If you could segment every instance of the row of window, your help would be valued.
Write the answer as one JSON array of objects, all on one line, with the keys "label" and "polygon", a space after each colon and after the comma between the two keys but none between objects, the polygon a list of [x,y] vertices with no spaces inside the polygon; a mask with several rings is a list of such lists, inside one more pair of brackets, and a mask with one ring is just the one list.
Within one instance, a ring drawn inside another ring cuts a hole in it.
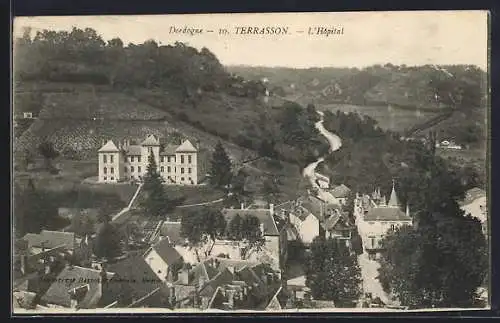
[{"label": "row of window", "polygon": [[[129,160],[130,162],[134,162],[137,158],[137,162],[141,163],[141,156],[139,155],[135,156],[129,156]],[[175,156],[167,156],[167,162],[169,163],[171,162],[171,158],[173,158],[174,163],[175,161]],[[192,163],[192,156],[188,154],[187,163]],[[107,163],[108,157],[107,155],[103,155],[103,163]],[[113,163],[114,161],[114,156],[112,155],[109,156],[110,163]],[[181,164],[184,164],[185,158],[184,160],[184,155],[181,155]],[[161,161],[162,163],[165,162],[165,156],[161,156]]]},{"label": "row of window", "polygon": [[[110,167],[110,174],[114,174],[114,167]],[[103,169],[103,173],[106,174],[107,174],[107,167],[104,167]]]},{"label": "row of window", "polygon": [[[115,162],[114,161],[114,155],[109,155],[110,164],[111,163]],[[107,163],[107,155],[104,154],[103,157],[103,163]]]},{"label": "row of window", "polygon": [[[171,166],[167,166],[167,173],[170,173],[171,171]],[[164,172],[165,169],[164,166],[161,166],[160,168],[160,172]],[[192,173],[192,169],[190,168],[188,168],[188,173],[190,174]],[[183,168],[181,168],[181,174],[184,174],[185,169]],[[176,171],[176,168],[175,169]]]},{"label": "row of window", "polygon": [[[114,167],[110,167],[110,174],[114,174]],[[131,173],[135,171],[134,166],[130,166],[130,171]],[[103,173],[106,174],[108,170],[107,167],[104,167],[103,169]],[[137,166],[137,172],[140,173],[141,173],[141,166]],[[171,171],[171,167],[169,166],[167,166],[167,172],[170,173]],[[160,172],[164,172],[164,166],[161,166],[160,168]],[[190,174],[192,173],[192,169],[190,168],[187,169],[189,175]],[[128,172],[128,168],[126,167],[124,167],[124,172],[126,173]],[[181,168],[181,174],[184,174],[185,170],[184,168]]]},{"label": "row of window", "polygon": [[[108,180],[107,179],[106,175],[105,177],[104,175],[104,181]],[[110,177],[110,180],[113,181],[114,179],[114,177]]]}]

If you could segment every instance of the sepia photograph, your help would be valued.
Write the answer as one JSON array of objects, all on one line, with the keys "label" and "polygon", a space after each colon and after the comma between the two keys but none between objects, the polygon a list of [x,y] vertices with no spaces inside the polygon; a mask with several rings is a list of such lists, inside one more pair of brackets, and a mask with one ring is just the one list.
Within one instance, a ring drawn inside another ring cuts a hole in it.
[{"label": "sepia photograph", "polygon": [[155,313],[314,312],[399,312],[490,309],[489,143],[489,13],[485,11],[375,11],[363,12],[132,15],[14,17],[12,32],[12,143],[11,314]]}]

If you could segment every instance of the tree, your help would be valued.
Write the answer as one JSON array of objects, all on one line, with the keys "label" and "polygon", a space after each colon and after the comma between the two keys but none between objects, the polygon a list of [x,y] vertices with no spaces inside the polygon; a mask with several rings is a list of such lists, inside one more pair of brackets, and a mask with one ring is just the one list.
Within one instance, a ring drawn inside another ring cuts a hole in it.
[{"label": "tree", "polygon": [[265,196],[266,200],[271,203],[273,203],[277,202],[281,193],[280,186],[281,182],[278,176],[272,176],[266,178],[263,183],[262,192],[263,196]]},{"label": "tree", "polygon": [[92,235],[95,231],[95,220],[91,218],[87,215],[81,214],[76,214],[71,220],[71,228],[73,232],[81,237],[83,237],[87,235]]},{"label": "tree", "polygon": [[58,230],[69,224],[66,219],[59,217],[57,207],[52,196],[48,192],[41,189],[37,189],[34,184],[32,179],[29,179],[27,187],[24,188],[19,185],[14,186],[14,225],[16,234],[21,237],[26,233],[39,233],[42,229],[53,230]]},{"label": "tree", "polygon": [[38,147],[39,152],[43,157],[45,161],[46,166],[48,169],[52,169],[52,162],[55,158],[59,156],[59,152],[55,149],[52,143],[48,141],[43,141]]},{"label": "tree", "polygon": [[157,217],[162,216],[167,209],[169,201],[166,194],[165,189],[163,185],[164,181],[160,174],[158,172],[156,162],[153,154],[151,153],[148,159],[148,164],[147,171],[144,177],[144,184],[143,188],[145,196],[145,198],[141,204],[144,208],[147,214],[152,217]]},{"label": "tree", "polygon": [[228,225],[226,235],[230,240],[239,241],[242,247],[242,259],[246,259],[249,255],[252,250],[257,250],[261,249],[264,244],[264,240],[263,233],[261,230],[260,220],[256,216],[249,214],[244,215],[243,217],[238,214],[236,214],[231,220]]},{"label": "tree", "polygon": [[[192,247],[195,247],[197,254],[199,249],[203,249],[207,256],[210,254],[216,239],[221,237],[224,233],[226,228],[226,222],[223,216],[219,211],[207,207],[183,215],[181,219],[181,236],[187,239]],[[207,244],[211,240],[212,244]]]},{"label": "tree", "polygon": [[94,253],[97,257],[101,257],[110,260],[122,254],[122,235],[120,231],[116,228],[114,224],[109,221],[102,223],[100,228],[97,232],[94,244]]},{"label": "tree", "polygon": [[231,176],[232,178],[231,169],[231,161],[228,156],[220,140],[215,147],[212,157],[211,163],[211,167],[209,172],[210,176],[210,183],[215,187],[220,188],[224,188],[228,186],[231,182]]},{"label": "tree", "polygon": [[337,306],[352,307],[354,302],[358,300],[361,294],[361,272],[355,255],[351,254],[347,247],[342,243],[335,239],[329,239],[319,236],[314,239],[311,245],[311,250],[307,260],[306,275],[306,284],[311,290],[312,295],[314,299],[323,300],[333,300]]},{"label": "tree", "polygon": [[384,250],[382,254],[379,280],[386,291],[391,293],[397,297],[403,305],[413,308],[448,307],[473,307],[477,289],[483,282],[487,274],[488,265],[487,250],[487,243],[481,231],[481,226],[478,220],[468,216],[447,216],[441,213],[434,213],[427,217],[425,222],[420,222],[416,228],[406,227],[390,232],[382,242]]}]

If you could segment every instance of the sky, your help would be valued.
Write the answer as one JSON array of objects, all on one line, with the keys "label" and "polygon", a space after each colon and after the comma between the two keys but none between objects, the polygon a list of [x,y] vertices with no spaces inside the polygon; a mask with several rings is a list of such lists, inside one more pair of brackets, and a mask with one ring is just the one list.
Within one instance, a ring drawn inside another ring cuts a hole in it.
[{"label": "sky", "polygon": [[[15,17],[13,30],[14,36],[22,34],[23,27],[31,26],[34,31],[46,29],[55,30],[69,30],[73,27],[95,29],[106,41],[119,36],[125,44],[132,43],[139,44],[151,38],[164,46],[179,41],[200,49],[205,46],[216,55],[223,65],[280,66],[300,68],[315,67],[362,67],[375,64],[405,64],[409,66],[431,64],[471,64],[487,69],[488,35],[487,11],[405,11],[397,12],[292,13],[211,14],[187,15],[96,16],[63,16]],[[235,34],[236,27],[268,27],[288,28],[288,35],[247,35]],[[316,27],[343,29],[343,35],[308,35],[309,28],[316,32]],[[201,33],[192,35],[170,33],[171,27],[203,29]],[[226,29],[230,34],[220,35],[218,29]],[[215,31],[208,34],[207,30]]]}]

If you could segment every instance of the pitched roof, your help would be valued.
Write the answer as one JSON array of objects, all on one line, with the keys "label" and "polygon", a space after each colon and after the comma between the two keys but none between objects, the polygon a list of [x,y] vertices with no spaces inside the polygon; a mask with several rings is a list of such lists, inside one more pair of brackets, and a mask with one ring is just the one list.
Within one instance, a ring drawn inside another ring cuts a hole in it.
[{"label": "pitched roof", "polygon": [[151,134],[140,144],[143,146],[160,146],[160,144],[159,140],[155,136]]},{"label": "pitched roof", "polygon": [[119,150],[115,144],[114,144],[112,140],[109,140],[106,144],[99,149],[98,152],[119,152]]},{"label": "pitched roof", "polygon": [[141,255],[137,254],[124,260],[109,266],[109,270],[115,274],[109,282],[109,286],[103,298],[103,305],[107,305],[117,300],[120,292],[126,292],[126,295],[137,300],[149,294],[164,284],[160,280],[149,266]]},{"label": "pitched roof", "polygon": [[126,152],[127,155],[134,156],[140,155],[142,154],[141,147],[140,145],[131,145],[127,147]]},{"label": "pitched roof", "polygon": [[[71,289],[80,287],[85,284],[89,284],[88,291],[83,296],[82,300],[79,304],[80,308],[91,308],[95,307],[100,299],[101,290],[100,285],[101,276],[100,271],[88,268],[74,266],[64,268],[44,295],[43,294],[42,300],[47,303],[59,305],[67,307],[71,307],[71,300],[69,292]],[[107,279],[111,279],[113,277],[114,273],[107,272]]]},{"label": "pitched roof", "polygon": [[194,146],[189,140],[185,140],[176,150],[176,152],[197,152],[197,150]]},{"label": "pitched roof", "polygon": [[175,155],[176,150],[178,147],[177,145],[169,144],[163,147],[165,148],[160,152],[160,155],[164,155],[168,156],[171,155]]},{"label": "pitched roof", "polygon": [[40,234],[27,233],[23,238],[23,239],[28,241],[29,248],[35,247],[39,248],[43,246],[48,249],[50,249],[64,245],[68,249],[73,250],[75,247],[75,233],[71,232],[54,231],[42,230]]},{"label": "pitched roof", "polygon": [[403,211],[396,207],[374,207],[376,208],[371,208],[368,212],[364,217],[364,221],[410,221],[413,219],[406,215]]},{"label": "pitched roof", "polygon": [[168,237],[170,243],[174,244],[174,245],[178,243],[183,240],[181,236],[181,222],[172,222],[164,221],[160,229],[160,234],[165,237]]},{"label": "pitched roof", "polygon": [[163,239],[153,246],[153,248],[162,259],[163,261],[169,265],[170,265],[177,262],[178,260],[182,258],[182,257],[176,249],[169,243],[168,239]]},{"label": "pitched roof", "polygon": [[351,191],[346,185],[342,184],[338,186],[337,186],[331,190],[331,194],[336,198],[347,198],[349,195]]},{"label": "pitched roof", "polygon": [[275,236],[279,235],[279,232],[273,217],[268,209],[229,209],[225,208],[221,211],[227,222],[229,224],[230,220],[238,214],[242,217],[246,215],[252,215],[258,218],[263,225],[264,229],[264,235],[271,236]]}]

